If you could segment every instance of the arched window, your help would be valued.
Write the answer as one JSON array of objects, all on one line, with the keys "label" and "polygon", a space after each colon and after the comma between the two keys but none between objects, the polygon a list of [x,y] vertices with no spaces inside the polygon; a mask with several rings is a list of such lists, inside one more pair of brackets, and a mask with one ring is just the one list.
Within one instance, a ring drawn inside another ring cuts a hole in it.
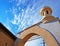
[{"label": "arched window", "polygon": [[48,11],[49,10],[46,10],[46,14],[49,14]]},{"label": "arched window", "polygon": [[46,46],[46,44],[44,40],[41,36],[35,35],[33,36],[29,39],[28,40],[25,44],[24,46]]}]

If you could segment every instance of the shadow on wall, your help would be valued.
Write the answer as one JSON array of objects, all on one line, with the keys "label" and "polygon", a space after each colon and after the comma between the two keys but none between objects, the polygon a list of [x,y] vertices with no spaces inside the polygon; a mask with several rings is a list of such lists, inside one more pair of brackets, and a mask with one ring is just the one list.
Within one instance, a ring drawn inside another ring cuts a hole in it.
[{"label": "shadow on wall", "polygon": [[22,39],[18,38],[17,37],[16,41],[15,41],[13,46],[18,46],[18,45]]}]

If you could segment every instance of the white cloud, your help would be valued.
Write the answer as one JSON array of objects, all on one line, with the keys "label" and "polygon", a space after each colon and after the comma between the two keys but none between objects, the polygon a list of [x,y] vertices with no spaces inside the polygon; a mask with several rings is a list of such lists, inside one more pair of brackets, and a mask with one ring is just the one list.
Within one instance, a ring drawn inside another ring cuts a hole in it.
[{"label": "white cloud", "polygon": [[[39,4],[40,2],[38,1],[36,2],[36,0],[35,1],[33,0],[31,4],[27,4],[28,6],[26,7],[26,9],[22,9],[21,6],[19,6],[20,4],[23,3],[23,4],[26,3],[27,0],[24,1],[23,0],[17,0],[17,3],[16,4],[17,6],[16,7],[14,6],[10,9],[14,16],[13,20],[11,22],[12,24],[14,24],[18,26],[18,29],[17,30],[18,32],[32,25],[33,23],[38,22],[38,17],[39,17],[39,9],[40,9],[40,6],[41,4]],[[20,2],[22,2],[20,3]],[[18,6],[19,6],[19,7]],[[19,12],[18,11],[19,11]],[[18,13],[17,13],[18,12]]]},{"label": "white cloud", "polygon": [[20,15],[16,15],[15,13],[14,18],[11,22],[12,24],[16,24],[17,25],[21,22],[20,17]]}]

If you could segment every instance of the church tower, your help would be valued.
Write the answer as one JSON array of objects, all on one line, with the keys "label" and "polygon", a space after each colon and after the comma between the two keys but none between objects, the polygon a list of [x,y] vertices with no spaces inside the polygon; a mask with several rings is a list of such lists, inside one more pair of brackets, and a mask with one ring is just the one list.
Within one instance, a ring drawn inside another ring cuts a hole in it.
[{"label": "church tower", "polygon": [[45,23],[50,22],[54,20],[55,20],[57,19],[53,16],[52,15],[52,9],[50,7],[47,6],[43,7],[40,11],[40,13],[42,17],[42,23]]}]

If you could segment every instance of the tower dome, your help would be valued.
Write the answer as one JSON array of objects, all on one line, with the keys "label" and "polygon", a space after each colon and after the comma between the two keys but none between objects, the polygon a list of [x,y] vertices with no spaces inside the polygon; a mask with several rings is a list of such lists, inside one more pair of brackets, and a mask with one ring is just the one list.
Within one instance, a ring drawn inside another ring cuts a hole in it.
[{"label": "tower dome", "polygon": [[47,6],[43,7],[40,11],[40,13],[42,17],[41,21],[42,19],[42,23],[45,23],[50,22],[54,20],[55,20],[57,19],[53,16],[52,15],[52,9],[50,7]]},{"label": "tower dome", "polygon": [[52,9],[50,7],[46,6],[44,7],[40,10],[40,12],[41,16],[45,16],[53,14],[52,13]]}]

